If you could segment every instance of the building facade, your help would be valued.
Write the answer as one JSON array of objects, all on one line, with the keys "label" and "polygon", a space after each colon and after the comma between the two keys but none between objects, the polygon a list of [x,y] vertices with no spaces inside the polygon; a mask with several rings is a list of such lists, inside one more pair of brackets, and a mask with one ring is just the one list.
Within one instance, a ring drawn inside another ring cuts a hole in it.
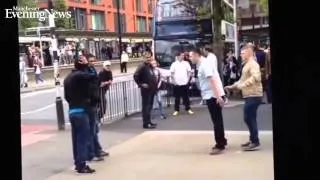
[{"label": "building facade", "polygon": [[237,0],[237,14],[238,20],[237,18],[239,36],[239,40],[242,41],[253,41],[257,43],[269,44],[269,28],[268,13],[264,11],[258,1],[260,0]]},{"label": "building facade", "polygon": [[[64,0],[67,7],[72,13],[72,17],[74,17],[69,20],[73,21],[74,29],[78,30],[82,30],[91,31],[89,30],[97,31],[118,32],[118,26],[117,5],[117,1],[119,1],[120,5],[120,13],[121,29],[123,33],[151,33],[151,27],[153,14],[153,10],[156,2],[156,0],[68,0]],[[48,0],[38,0],[40,8],[48,8]],[[54,5],[54,0],[52,0]]]}]

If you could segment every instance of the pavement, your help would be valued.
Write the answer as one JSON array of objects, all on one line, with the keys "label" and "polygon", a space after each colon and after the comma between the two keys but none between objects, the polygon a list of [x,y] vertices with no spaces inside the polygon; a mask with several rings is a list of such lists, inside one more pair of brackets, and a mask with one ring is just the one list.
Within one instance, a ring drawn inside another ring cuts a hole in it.
[{"label": "pavement", "polygon": [[[71,180],[75,179],[80,180],[85,179],[96,180],[100,179],[123,180],[166,179],[170,180],[183,179],[191,180],[200,178],[205,180],[214,179],[228,180],[238,179],[269,180],[273,178],[272,129],[272,114],[271,105],[261,105],[258,111],[258,121],[262,146],[260,151],[246,153],[241,151],[239,145],[248,139],[247,129],[243,122],[242,113],[243,103],[233,101],[223,110],[224,120],[229,145],[226,152],[218,156],[208,156],[210,149],[214,143],[213,138],[212,125],[206,107],[196,103],[192,106],[195,112],[194,116],[183,113],[177,117],[170,116],[165,120],[155,119],[159,127],[155,130],[145,130],[141,128],[141,114],[136,114],[125,119],[101,127],[100,136],[100,142],[104,148],[112,154],[103,162],[90,164],[98,171],[94,175],[78,175],[73,172],[70,129],[68,125],[66,131],[59,132],[55,130],[56,126],[52,117],[47,117],[47,121],[52,122],[24,120],[22,115],[22,138],[25,142],[22,147],[23,180]],[[172,114],[172,106],[165,111]]]},{"label": "pavement", "polygon": [[[44,90],[49,89],[55,88],[54,82],[55,83],[54,79],[45,79],[45,82],[41,84],[37,84],[33,81],[30,81],[27,88],[22,88],[20,89],[20,93],[29,93],[31,92]],[[132,74],[136,69],[136,67],[128,67],[127,72],[126,74],[121,73],[119,68],[116,68],[112,70],[114,74],[115,77],[126,76],[128,74]],[[63,82],[63,79],[60,79],[61,82]]]}]

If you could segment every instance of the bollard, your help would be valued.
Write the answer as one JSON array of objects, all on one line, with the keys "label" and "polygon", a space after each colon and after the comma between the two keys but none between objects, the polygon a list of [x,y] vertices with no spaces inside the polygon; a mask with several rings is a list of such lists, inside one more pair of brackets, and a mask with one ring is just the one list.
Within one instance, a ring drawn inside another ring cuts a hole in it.
[{"label": "bollard", "polygon": [[64,116],[63,101],[60,95],[60,83],[58,80],[56,83],[56,89],[57,93],[56,98],[56,110],[57,116],[58,130],[60,131],[65,130],[65,120]]}]

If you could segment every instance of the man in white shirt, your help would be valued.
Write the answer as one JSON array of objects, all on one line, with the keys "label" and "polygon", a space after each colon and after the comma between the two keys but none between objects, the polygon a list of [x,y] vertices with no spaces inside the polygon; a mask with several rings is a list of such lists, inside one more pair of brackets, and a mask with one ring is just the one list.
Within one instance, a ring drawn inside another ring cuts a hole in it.
[{"label": "man in white shirt", "polygon": [[182,97],[184,105],[185,105],[185,110],[190,114],[191,114],[195,113],[191,110],[190,105],[189,92],[189,88],[188,86],[191,75],[191,67],[189,63],[190,62],[184,61],[184,54],[183,52],[179,52],[176,57],[177,57],[175,62],[173,62],[170,68],[171,76],[173,81],[174,87],[175,104],[174,111],[173,115],[175,116],[179,114],[180,101],[180,97]]},{"label": "man in white shirt", "polygon": [[226,145],[227,145],[227,141],[225,137],[224,129],[222,112],[222,108],[225,103],[225,94],[222,82],[220,76],[215,67],[214,62],[208,59],[201,56],[201,52],[199,49],[195,49],[190,53],[192,62],[197,64],[198,68],[198,74],[199,86],[203,100],[205,100],[213,123],[214,129],[214,133],[216,144],[212,149],[210,155],[220,154],[224,150]]},{"label": "man in white shirt", "polygon": [[209,60],[213,62],[213,67],[216,72],[220,72],[218,70],[218,61],[216,56],[213,52],[211,47],[205,47],[203,50],[203,55]]}]

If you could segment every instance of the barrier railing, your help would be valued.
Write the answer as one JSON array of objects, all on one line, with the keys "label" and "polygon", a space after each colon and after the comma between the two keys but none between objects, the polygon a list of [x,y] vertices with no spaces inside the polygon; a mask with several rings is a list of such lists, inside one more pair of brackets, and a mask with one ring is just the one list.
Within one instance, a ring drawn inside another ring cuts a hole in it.
[{"label": "barrier railing", "polygon": [[[121,81],[113,83],[107,91],[101,88],[100,95],[99,116],[103,123],[110,123],[114,121],[122,119],[126,117],[135,113],[141,112],[142,108],[142,101],[140,89],[133,80],[129,80],[125,81]],[[163,106],[167,106],[173,103],[173,99],[168,96],[169,89],[159,91],[162,97],[163,102]],[[154,107],[158,107],[155,104]]]}]

